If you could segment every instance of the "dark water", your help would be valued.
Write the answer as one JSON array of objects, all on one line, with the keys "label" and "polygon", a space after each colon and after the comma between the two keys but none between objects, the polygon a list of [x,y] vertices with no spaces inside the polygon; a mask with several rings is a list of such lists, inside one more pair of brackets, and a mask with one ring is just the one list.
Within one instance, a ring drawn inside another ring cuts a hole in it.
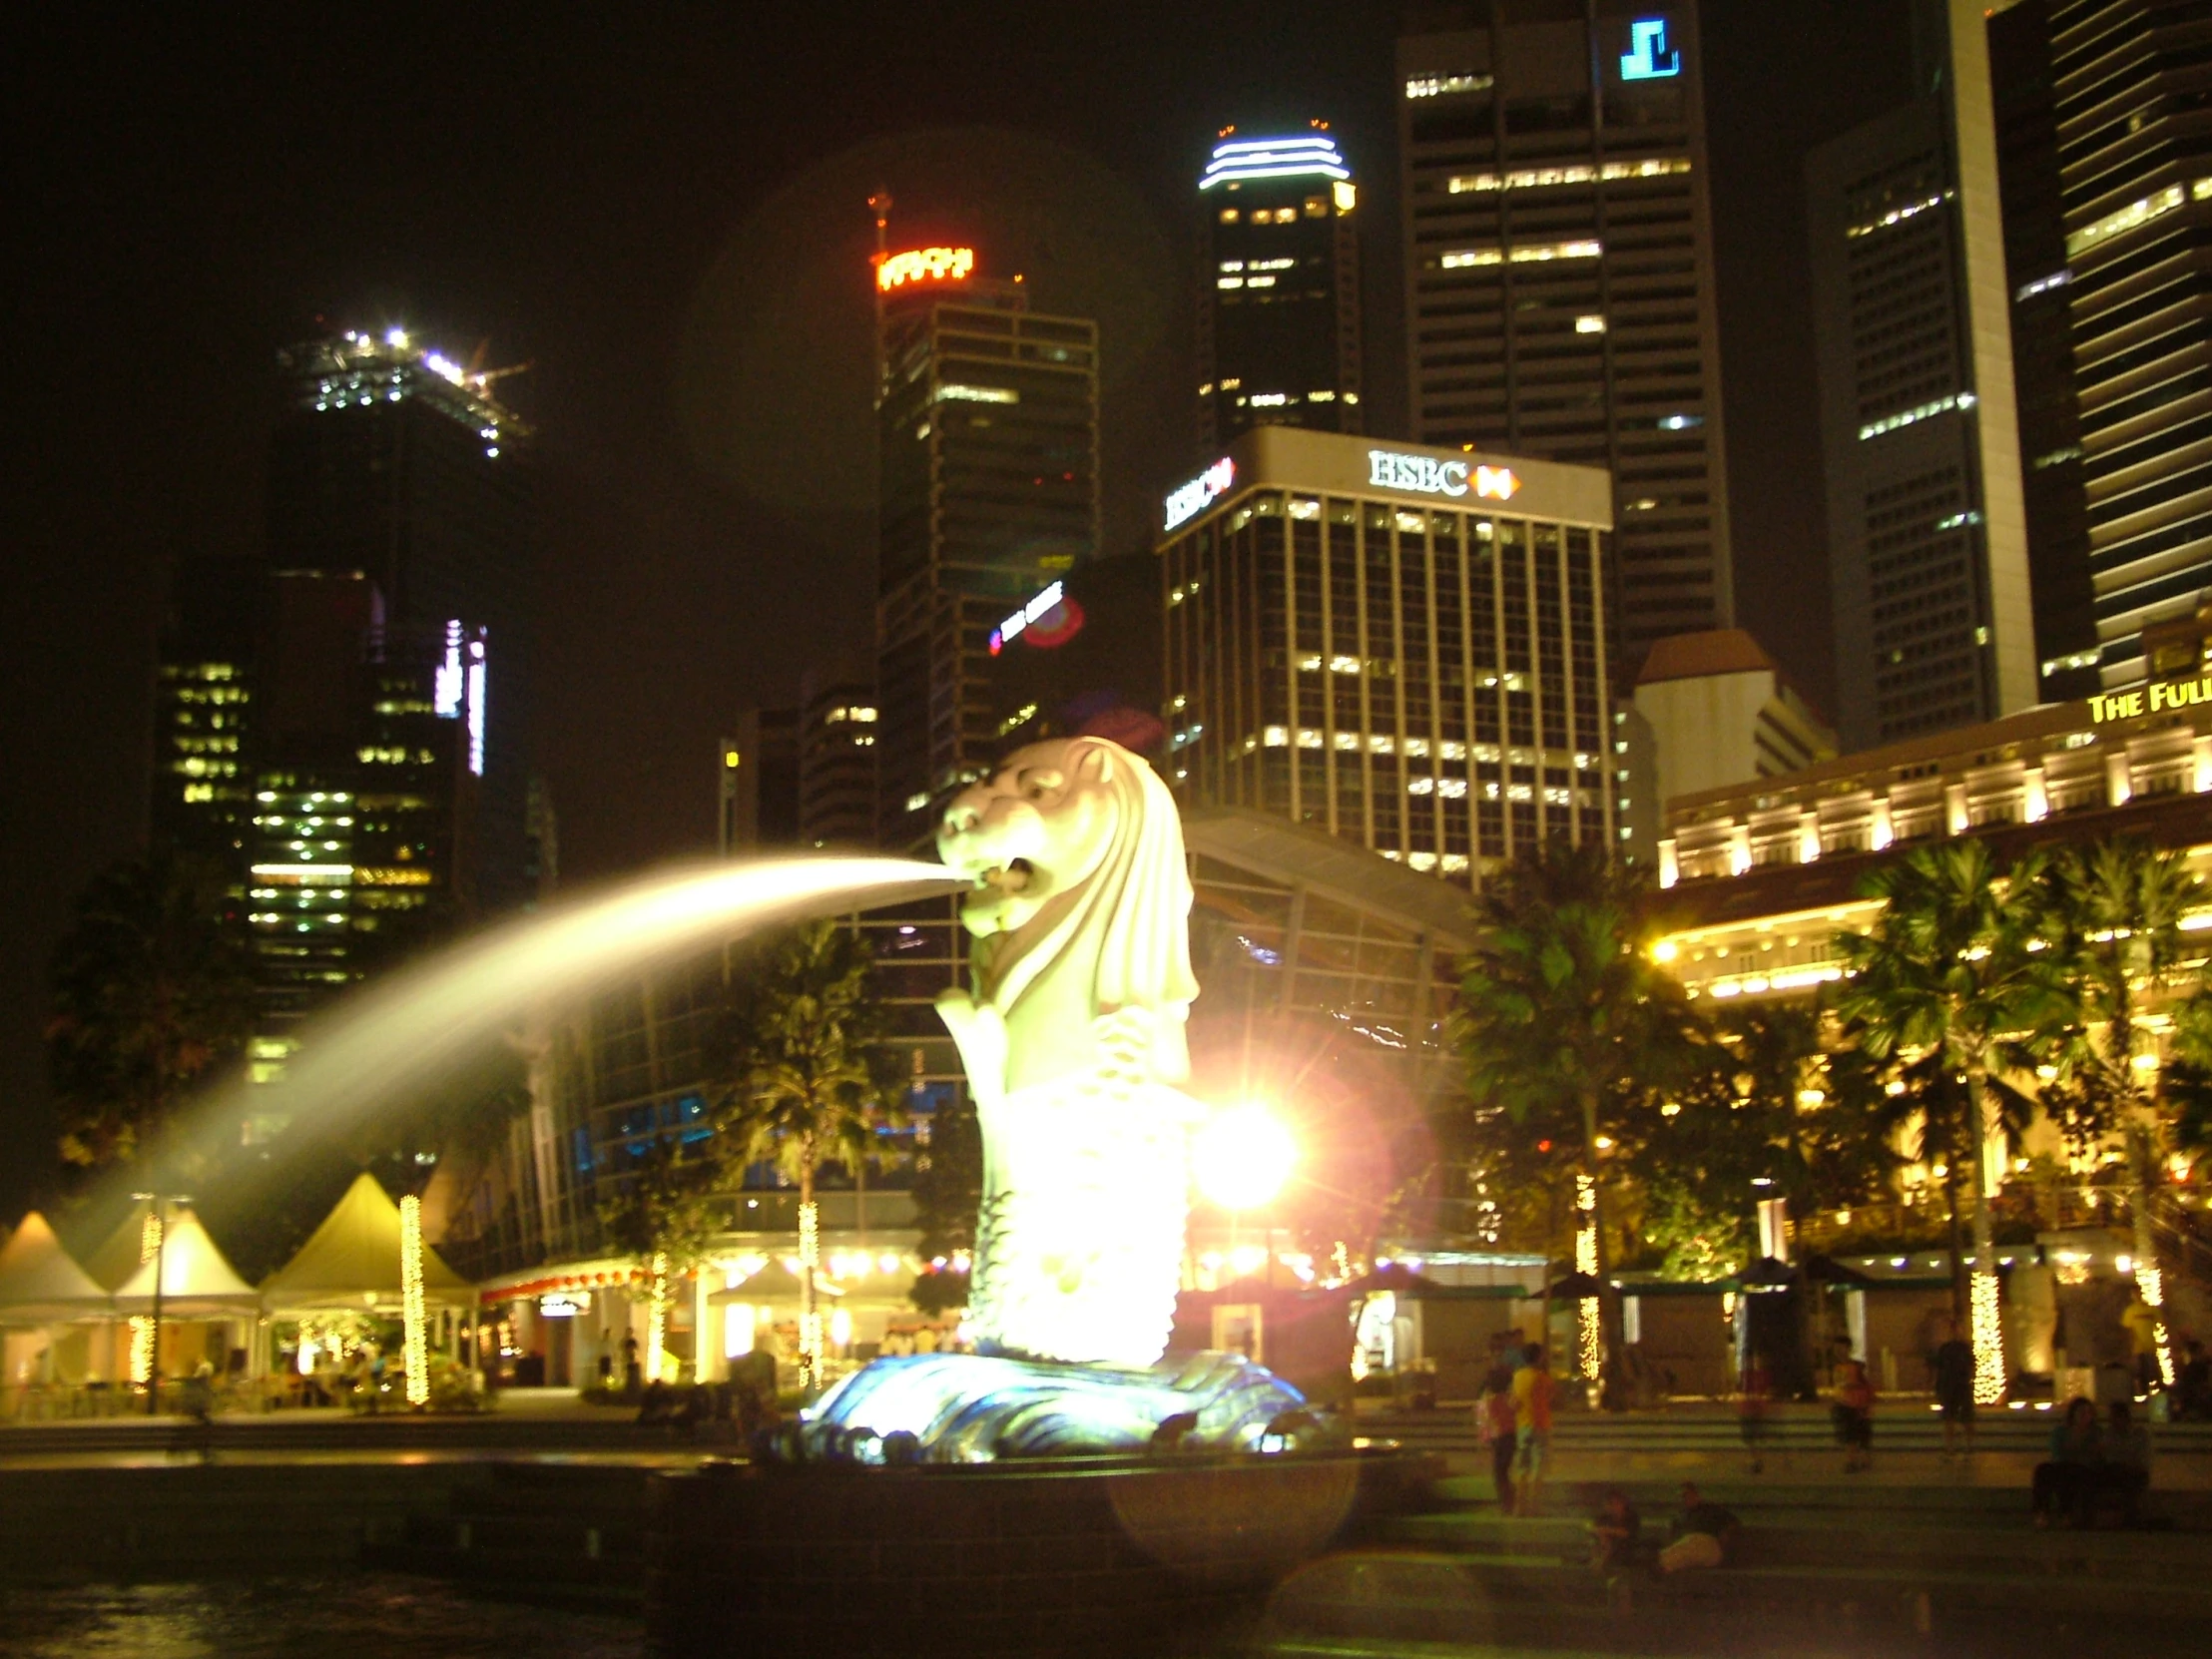
[{"label": "dark water", "polygon": [[302,1654],[358,1655],[363,1659],[640,1659],[645,1645],[641,1621],[471,1599],[445,1583],[396,1575],[369,1573],[334,1578],[0,1590],[0,1654],[12,1659],[291,1659]]}]

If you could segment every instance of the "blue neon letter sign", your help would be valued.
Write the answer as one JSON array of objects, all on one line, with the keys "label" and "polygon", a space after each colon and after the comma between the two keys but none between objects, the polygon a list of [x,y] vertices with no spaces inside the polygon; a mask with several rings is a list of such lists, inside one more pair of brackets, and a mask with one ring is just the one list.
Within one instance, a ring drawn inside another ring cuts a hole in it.
[{"label": "blue neon letter sign", "polygon": [[1681,66],[1679,49],[1669,49],[1667,39],[1668,23],[1662,18],[1634,21],[1631,26],[1631,50],[1620,58],[1622,80],[1632,81],[1675,77],[1679,75]]}]

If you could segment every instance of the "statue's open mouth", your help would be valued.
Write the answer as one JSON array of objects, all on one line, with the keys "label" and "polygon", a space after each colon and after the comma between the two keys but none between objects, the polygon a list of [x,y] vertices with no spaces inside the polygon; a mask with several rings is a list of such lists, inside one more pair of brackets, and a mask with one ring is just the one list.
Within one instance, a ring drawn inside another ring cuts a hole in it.
[{"label": "statue's open mouth", "polygon": [[977,888],[1003,894],[1023,893],[1029,886],[1033,872],[1032,866],[1026,858],[1016,857],[1001,865],[994,865],[983,870],[977,878]]}]

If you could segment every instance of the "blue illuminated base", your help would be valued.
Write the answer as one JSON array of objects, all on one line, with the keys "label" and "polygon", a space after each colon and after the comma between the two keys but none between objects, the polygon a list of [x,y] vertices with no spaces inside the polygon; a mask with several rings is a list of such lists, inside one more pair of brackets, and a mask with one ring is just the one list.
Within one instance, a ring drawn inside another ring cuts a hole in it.
[{"label": "blue illuminated base", "polygon": [[797,1434],[785,1442],[785,1454],[796,1459],[867,1463],[982,1463],[1008,1458],[1133,1452],[1149,1448],[1270,1452],[1344,1443],[1346,1431],[1288,1383],[1237,1354],[1208,1353],[1172,1357],[1146,1372],[959,1354],[879,1358],[835,1384],[804,1417]]}]

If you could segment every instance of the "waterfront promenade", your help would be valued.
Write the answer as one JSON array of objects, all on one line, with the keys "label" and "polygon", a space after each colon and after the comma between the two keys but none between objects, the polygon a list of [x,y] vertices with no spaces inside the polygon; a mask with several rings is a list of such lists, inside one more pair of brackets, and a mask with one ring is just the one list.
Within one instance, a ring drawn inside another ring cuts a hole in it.
[{"label": "waterfront promenade", "polygon": [[[1441,1659],[1518,1650],[1890,1659],[1890,1655],[2010,1653],[2029,1645],[2074,1659],[2198,1652],[2212,1608],[2212,1427],[2159,1427],[2149,1530],[2039,1531],[2029,1524],[2025,1489],[2051,1416],[2032,1409],[1986,1413],[1974,1456],[1947,1460],[1925,1400],[1884,1400],[1873,1471],[1847,1475],[1822,1407],[1777,1407],[1755,1475],[1728,1407],[1694,1403],[1617,1416],[1562,1412],[1541,1514],[1500,1515],[1467,1411],[1363,1410],[1363,1431],[1432,1452],[1439,1470],[1425,1505],[1293,1575],[1215,1652],[1343,1659],[1424,1652]],[[671,1431],[548,1389],[511,1394],[482,1416],[430,1418],[306,1411],[218,1419],[204,1440],[182,1419],[109,1418],[0,1427],[0,1590],[14,1606],[103,1584],[179,1584],[392,1572],[616,1619],[636,1618],[645,1589],[651,1476],[737,1447],[679,1440]],[[1587,1567],[1582,1520],[1606,1485],[1623,1485],[1659,1531],[1685,1478],[1742,1517],[1745,1547],[1731,1566],[1678,1581],[1609,1582]]]}]

